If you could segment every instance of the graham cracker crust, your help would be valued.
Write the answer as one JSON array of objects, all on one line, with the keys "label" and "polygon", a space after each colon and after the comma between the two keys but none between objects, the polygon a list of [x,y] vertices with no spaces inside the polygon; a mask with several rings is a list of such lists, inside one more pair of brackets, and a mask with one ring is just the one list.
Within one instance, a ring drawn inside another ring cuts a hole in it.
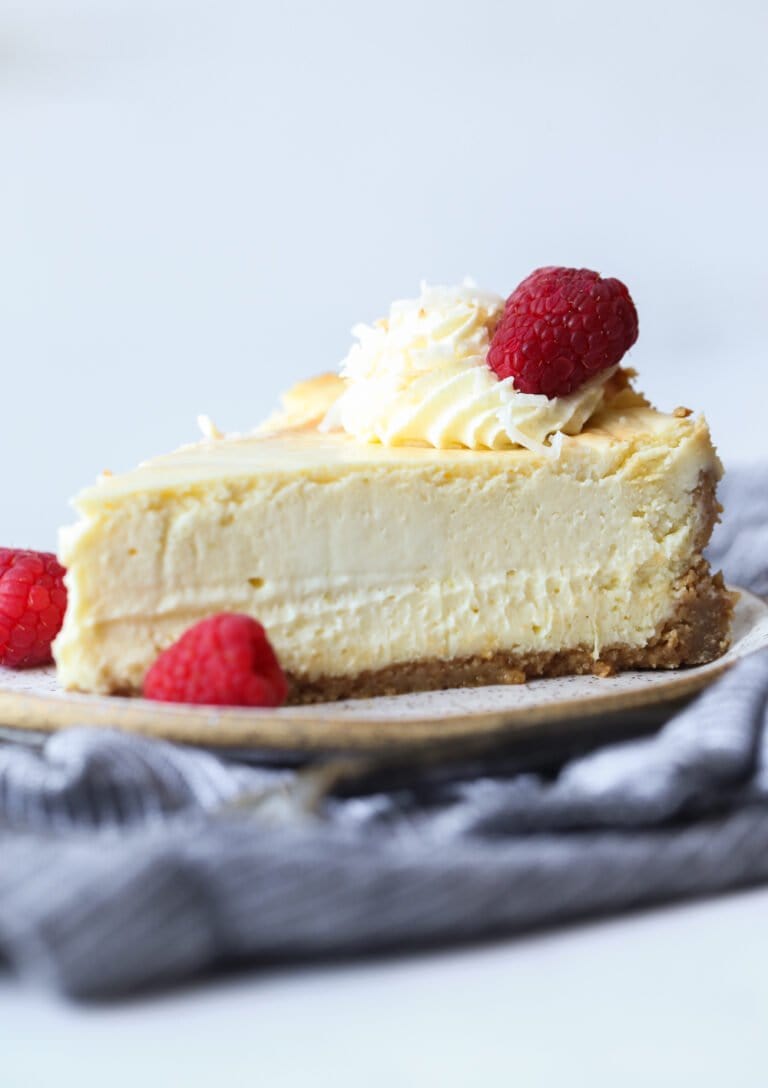
[{"label": "graham cracker crust", "polygon": [[633,647],[625,644],[604,647],[596,660],[590,647],[519,653],[503,651],[446,660],[432,659],[400,663],[350,676],[322,676],[313,678],[289,672],[290,704],[304,704],[463,687],[525,683],[528,679],[589,674],[605,676],[632,669],[670,669],[704,664],[721,656],[728,648],[736,595],[727,590],[720,572],[713,575],[701,551],[707,545],[722,508],[716,498],[716,479],[713,473],[702,473],[693,498],[700,511],[692,565],[675,587],[675,609],[645,646]]}]

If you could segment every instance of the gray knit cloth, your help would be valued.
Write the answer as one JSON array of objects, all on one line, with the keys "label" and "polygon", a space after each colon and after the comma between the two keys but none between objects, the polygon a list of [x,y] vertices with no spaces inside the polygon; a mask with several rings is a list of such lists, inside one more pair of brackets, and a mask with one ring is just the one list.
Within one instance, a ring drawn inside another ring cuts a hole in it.
[{"label": "gray knit cloth", "polygon": [[[263,962],[474,938],[768,880],[768,652],[747,659],[653,736],[610,745],[568,761],[553,775],[530,769],[502,777],[489,759],[478,774],[347,798],[327,794],[315,805],[317,779],[302,773],[226,762],[208,753],[107,731],[73,730],[51,737],[40,752],[21,744],[0,745],[0,953],[12,969],[31,973],[73,996],[95,998],[170,983],[223,964]],[[713,544],[713,558],[731,581],[768,596],[768,468],[731,473],[723,491],[728,515]]]}]

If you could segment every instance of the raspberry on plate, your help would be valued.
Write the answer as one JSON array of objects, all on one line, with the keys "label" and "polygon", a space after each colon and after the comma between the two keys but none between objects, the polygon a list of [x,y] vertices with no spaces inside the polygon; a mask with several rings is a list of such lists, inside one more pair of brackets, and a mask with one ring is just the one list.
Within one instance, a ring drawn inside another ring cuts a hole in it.
[{"label": "raspberry on plate", "polygon": [[62,624],[67,602],[67,594],[63,580],[65,572],[54,554],[21,549],[0,548],[0,664],[14,668],[32,667],[52,663],[51,645]]},{"label": "raspberry on plate", "polygon": [[287,681],[263,627],[249,616],[233,613],[220,613],[196,623],[158,657],[145,676],[143,691],[146,698],[162,701],[212,705],[276,707],[284,703],[288,693]]},{"label": "raspberry on plate", "polygon": [[501,380],[512,376],[516,390],[524,393],[543,394],[550,398],[567,395],[600,372],[617,364],[638,337],[638,316],[627,287],[617,279],[605,278],[587,269],[544,267],[535,271],[524,280],[509,297],[492,339],[488,354],[488,364]]}]

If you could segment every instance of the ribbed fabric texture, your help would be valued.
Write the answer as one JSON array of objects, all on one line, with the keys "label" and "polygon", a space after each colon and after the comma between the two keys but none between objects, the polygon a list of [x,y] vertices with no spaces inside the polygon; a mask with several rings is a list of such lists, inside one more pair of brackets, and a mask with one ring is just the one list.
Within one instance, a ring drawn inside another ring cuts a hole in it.
[{"label": "ribbed fabric texture", "polygon": [[[768,652],[748,658],[652,737],[615,744],[570,761],[553,777],[530,772],[499,778],[489,761],[484,773],[463,781],[312,804],[313,784],[294,772],[229,763],[207,753],[109,731],[73,730],[51,737],[39,752],[17,743],[0,747],[0,953],[12,969],[31,974],[76,997],[95,998],[165,984],[232,962],[261,962],[473,938],[768,880]],[[731,472],[724,491],[728,517],[713,543],[713,557],[732,581],[768,594],[768,472]]]}]

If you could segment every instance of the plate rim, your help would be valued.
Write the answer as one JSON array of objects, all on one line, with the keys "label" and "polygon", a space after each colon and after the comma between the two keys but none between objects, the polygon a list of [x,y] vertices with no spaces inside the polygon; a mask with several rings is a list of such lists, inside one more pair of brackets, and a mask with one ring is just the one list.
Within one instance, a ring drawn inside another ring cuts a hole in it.
[{"label": "plate rim", "polygon": [[[760,651],[759,647],[727,660],[722,659],[685,670],[670,670],[669,675],[637,690],[581,695],[540,705],[396,718],[342,715],[323,710],[310,715],[305,708],[285,708],[275,711],[236,707],[209,707],[155,702],[135,697],[95,695],[73,692],[62,696],[17,691],[0,686],[0,722],[11,729],[50,733],[75,726],[124,730],[147,737],[212,748],[313,753],[343,750],[360,752],[454,742],[469,737],[520,735],[545,724],[599,718],[621,711],[649,708],[693,697],[737,663]],[[732,588],[768,615],[768,603],[762,597],[739,587]],[[326,708],[334,706],[328,703],[315,705]]]}]

